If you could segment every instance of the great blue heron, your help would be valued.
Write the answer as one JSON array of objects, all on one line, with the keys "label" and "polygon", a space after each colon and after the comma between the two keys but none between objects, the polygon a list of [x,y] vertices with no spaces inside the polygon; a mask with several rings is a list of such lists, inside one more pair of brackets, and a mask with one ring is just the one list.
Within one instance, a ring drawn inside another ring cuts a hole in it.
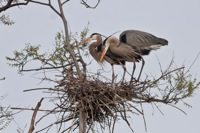
[{"label": "great blue heron", "polygon": [[115,79],[114,69],[114,65],[122,65],[122,66],[124,70],[124,76],[126,71],[125,65],[125,61],[123,60],[118,60],[118,59],[116,60],[114,56],[115,55],[111,55],[113,54],[108,52],[109,53],[103,54],[105,55],[104,58],[101,59],[101,62],[100,62],[100,58],[103,50],[105,46],[103,44],[102,39],[102,35],[98,33],[93,33],[90,37],[82,41],[80,44],[84,44],[89,42],[93,40],[96,42],[91,43],[89,47],[89,51],[93,58],[99,63],[101,63],[105,58],[105,62],[106,61],[111,64],[112,68],[112,85],[113,87],[114,77]]},{"label": "great blue heron", "polygon": [[124,61],[132,62],[134,63],[133,70],[130,82],[131,83],[133,79],[133,75],[136,67],[136,63],[134,62],[140,62],[138,61],[142,60],[142,66],[137,80],[139,80],[144,66],[145,62],[142,56],[144,55],[148,55],[149,54],[151,50],[156,50],[160,48],[161,46],[168,45],[168,41],[162,38],[159,38],[149,33],[144,32],[136,30],[127,30],[123,32],[120,35],[119,39],[113,36],[112,36],[108,38],[104,42],[105,47],[104,50],[103,50],[100,58],[100,62],[102,61],[107,52],[111,54],[115,59],[119,61],[123,60]]}]

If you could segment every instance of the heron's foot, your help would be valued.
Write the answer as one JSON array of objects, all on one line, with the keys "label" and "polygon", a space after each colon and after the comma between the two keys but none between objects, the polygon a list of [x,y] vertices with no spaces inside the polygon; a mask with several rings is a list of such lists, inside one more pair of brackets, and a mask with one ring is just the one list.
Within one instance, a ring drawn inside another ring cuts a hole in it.
[{"label": "heron's foot", "polygon": [[130,86],[139,82],[139,80],[133,77],[132,77],[129,84]]},{"label": "heron's foot", "polygon": [[139,76],[138,78],[134,80],[137,82],[141,81],[140,80],[140,77]]},{"label": "heron's foot", "polygon": [[112,83],[111,85],[111,89],[115,89],[116,87],[116,83]]},{"label": "heron's foot", "polygon": [[124,81],[121,81],[120,85],[122,85],[120,86],[124,85]]}]

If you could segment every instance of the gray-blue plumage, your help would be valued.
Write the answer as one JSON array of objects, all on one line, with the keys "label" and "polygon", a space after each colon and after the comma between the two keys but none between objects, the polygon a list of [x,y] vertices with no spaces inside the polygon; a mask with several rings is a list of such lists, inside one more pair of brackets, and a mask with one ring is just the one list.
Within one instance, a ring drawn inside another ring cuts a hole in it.
[{"label": "gray-blue plumage", "polygon": [[113,58],[119,61],[124,61],[133,62],[134,64],[133,70],[130,82],[130,85],[133,79],[133,76],[136,66],[135,62],[140,62],[138,61],[142,60],[142,66],[138,77],[138,81],[139,79],[144,66],[145,62],[142,56],[144,55],[148,55],[151,51],[152,50],[156,50],[160,48],[162,46],[168,45],[168,41],[165,39],[157,37],[149,33],[141,31],[135,30],[127,30],[123,32],[120,35],[119,39],[113,36],[109,37],[105,40],[103,44],[109,47],[108,51],[107,49],[109,55],[112,55],[112,59]]},{"label": "gray-blue plumage", "polygon": [[151,50],[155,50],[160,48],[161,46],[168,45],[168,41],[165,39],[157,37],[149,33],[141,31],[135,30],[127,30],[121,33],[119,38],[120,42],[124,43],[133,47],[134,49],[135,47],[136,52],[140,53],[142,55],[147,55],[149,54]]}]

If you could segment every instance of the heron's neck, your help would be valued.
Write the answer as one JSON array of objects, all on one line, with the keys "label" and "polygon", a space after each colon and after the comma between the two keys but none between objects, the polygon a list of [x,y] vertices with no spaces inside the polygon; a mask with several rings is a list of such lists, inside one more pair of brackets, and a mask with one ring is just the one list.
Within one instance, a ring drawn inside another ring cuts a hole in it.
[{"label": "heron's neck", "polygon": [[96,49],[100,43],[101,42],[96,41],[94,42],[91,44],[90,43],[89,50],[90,51],[96,51]]},{"label": "heron's neck", "polygon": [[99,56],[98,58],[98,53],[96,49],[99,44],[99,42],[97,41],[95,42],[93,42],[89,47],[89,52],[96,61],[99,62],[100,58]]},{"label": "heron's neck", "polygon": [[96,41],[93,42],[90,46],[90,47],[94,48],[98,47],[99,44],[102,43],[102,37],[101,36],[97,36]]},{"label": "heron's neck", "polygon": [[100,45],[98,44],[102,43],[102,39],[101,36],[97,36],[96,41],[91,44],[90,43],[89,50],[90,53],[93,57],[93,54],[97,54],[97,50],[95,49]]}]

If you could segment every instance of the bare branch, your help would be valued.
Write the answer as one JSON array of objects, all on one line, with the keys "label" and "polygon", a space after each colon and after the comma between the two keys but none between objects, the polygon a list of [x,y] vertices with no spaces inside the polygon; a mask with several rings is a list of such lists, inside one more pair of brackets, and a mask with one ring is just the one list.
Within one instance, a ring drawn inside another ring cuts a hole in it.
[{"label": "bare branch", "polygon": [[4,6],[0,7],[0,13],[3,11],[5,11],[10,8],[12,7],[24,5],[28,5],[28,4],[30,0],[25,1],[27,2],[23,2],[17,3],[19,2],[13,2],[16,0],[8,0],[7,4]]},{"label": "bare branch", "polygon": [[43,97],[38,103],[34,110],[33,115],[31,121],[31,122],[28,133],[32,133],[34,131],[34,127],[36,116],[40,106],[41,106],[41,104],[43,100]]},{"label": "bare branch", "polygon": [[47,3],[37,1],[33,0],[26,0],[24,1],[29,1],[29,2],[42,5],[49,6],[49,4]]},{"label": "bare branch", "polygon": [[96,5],[92,6],[89,5],[86,0],[81,0],[81,4],[83,4],[86,8],[90,8],[95,9],[99,4],[101,0],[97,0]]},{"label": "bare branch", "polygon": [[5,80],[7,78],[4,77],[0,79],[1,80]]},{"label": "bare branch", "polygon": [[32,2],[33,3],[42,5],[47,6],[49,6],[58,16],[62,16],[61,15],[57,9],[56,11],[56,8],[51,4],[51,0],[48,1],[50,2],[46,3],[38,1],[30,0],[24,0],[27,1]]},{"label": "bare branch", "polygon": [[[61,66],[45,67],[43,67],[32,69],[23,69],[23,68],[19,71],[21,72],[25,72],[36,71],[47,70],[51,69],[49,70],[53,70],[57,69],[62,68],[73,65],[75,63],[71,63]],[[79,60],[78,60],[76,61],[81,61]]]},{"label": "bare branch", "polygon": [[66,3],[70,1],[71,0],[64,0],[66,1],[62,2],[61,6],[62,4],[62,6]]}]

